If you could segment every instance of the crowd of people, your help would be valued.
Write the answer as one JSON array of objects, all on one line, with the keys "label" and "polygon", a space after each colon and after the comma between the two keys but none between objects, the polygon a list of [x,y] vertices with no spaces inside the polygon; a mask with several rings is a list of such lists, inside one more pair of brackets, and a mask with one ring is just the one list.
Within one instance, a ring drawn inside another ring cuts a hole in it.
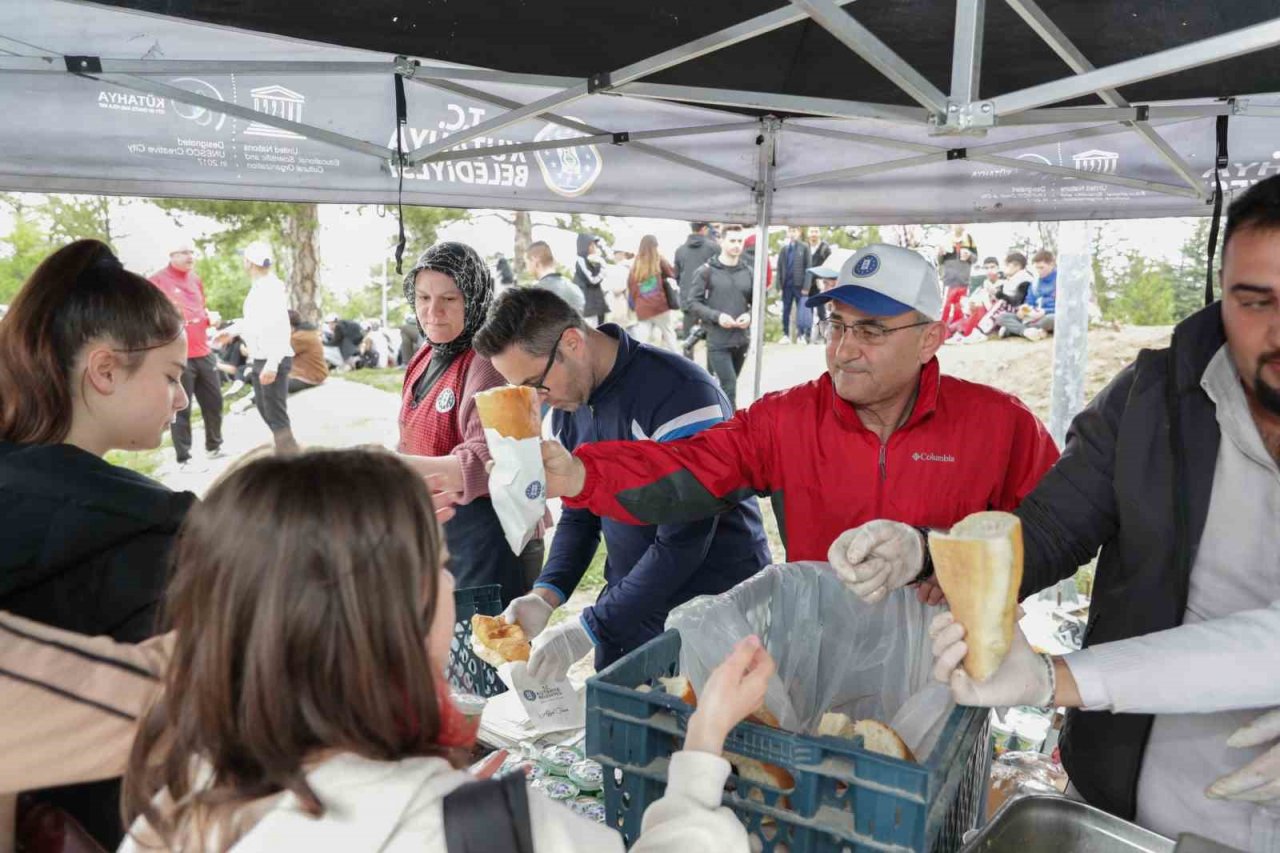
[{"label": "crowd of people", "polygon": [[[924,532],[993,508],[1019,516],[1025,549],[1024,599],[1072,574],[1101,549],[1084,651],[1060,657],[1038,655],[1019,633],[998,672],[982,684],[964,676],[965,629],[941,610],[932,628],[935,675],[962,705],[1072,707],[1061,750],[1074,796],[1168,836],[1191,830],[1242,849],[1273,852],[1280,840],[1280,715],[1258,713],[1280,705],[1280,571],[1273,513],[1280,504],[1280,176],[1243,193],[1227,211],[1219,300],[1178,325],[1169,349],[1143,352],[1076,419],[1061,452],[1038,419],[1014,396],[942,373],[936,355],[965,315],[961,267],[979,256],[962,232],[938,267],[912,250],[874,243],[825,276],[808,232],[795,228],[776,274],[788,309],[825,345],[825,374],[737,410],[731,394],[752,319],[751,265],[741,226],[697,223],[671,263],[642,241],[624,283],[637,324],[679,309],[704,332],[710,369],[609,322],[610,279],[601,241],[581,239],[571,278],[558,276],[548,247],[529,247],[538,287],[500,287],[474,248],[444,241],[424,250],[403,281],[421,343],[406,362],[396,450],[300,451],[288,425],[287,396],[321,334],[290,315],[269,247],[253,244],[242,255],[251,286],[242,319],[215,334],[182,245],[154,283],[124,269],[104,243],[82,239],[55,252],[32,274],[0,325],[0,714],[0,834],[11,832],[13,794],[28,790],[21,818],[42,807],[70,815],[103,847],[184,849],[353,848],[448,850],[470,831],[476,848],[525,834],[534,850],[623,850],[619,834],[524,791],[523,777],[479,782],[463,769],[477,726],[454,705],[442,674],[453,642],[453,588],[499,584],[506,616],[533,638],[530,672],[557,677],[588,653],[603,667],[657,635],[671,609],[696,596],[723,593],[772,562],[757,497],[771,498],[789,561],[825,561],[850,591],[874,605],[909,585],[930,606],[946,602],[932,574]],[[721,753],[727,732],[760,707],[774,663],[757,637],[745,637],[702,687],[663,798],[650,807],[632,851],[748,850],[747,830],[721,802],[730,766]],[[107,461],[108,451],[155,448],[202,387],[211,408],[218,363],[192,337],[218,347],[238,339],[237,362],[275,439],[222,476],[202,501]],[[520,554],[509,550],[488,495],[488,452],[474,397],[506,383],[531,387],[553,414],[542,450],[547,492],[565,507],[547,548],[541,527]],[[990,279],[1052,306],[1052,257]],[[604,540],[606,585],[591,607],[556,621]],[[1018,317],[1023,332],[1047,329],[1042,317]]]}]

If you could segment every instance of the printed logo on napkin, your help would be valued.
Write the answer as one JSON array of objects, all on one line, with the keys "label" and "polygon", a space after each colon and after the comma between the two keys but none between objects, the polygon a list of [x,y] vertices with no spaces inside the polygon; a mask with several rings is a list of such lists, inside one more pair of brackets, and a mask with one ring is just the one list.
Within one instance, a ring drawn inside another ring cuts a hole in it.
[{"label": "printed logo on napkin", "polygon": [[530,500],[536,500],[543,496],[544,492],[543,483],[536,480],[529,484],[525,491],[526,497]]},{"label": "printed logo on napkin", "polygon": [[544,682],[536,682],[528,676],[525,662],[519,661],[506,664],[499,668],[499,676],[518,697],[534,728],[543,733],[579,728],[585,725],[585,698],[567,678]]}]

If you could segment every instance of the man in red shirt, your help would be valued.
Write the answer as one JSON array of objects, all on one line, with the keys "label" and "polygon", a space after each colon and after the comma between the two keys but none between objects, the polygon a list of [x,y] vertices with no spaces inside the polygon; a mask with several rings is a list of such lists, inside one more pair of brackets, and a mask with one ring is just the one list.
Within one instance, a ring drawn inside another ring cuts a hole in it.
[{"label": "man in red shirt", "polygon": [[[204,426],[206,452],[211,459],[221,455],[222,395],[216,361],[208,342],[209,315],[202,281],[193,269],[195,253],[191,242],[181,241],[169,255],[169,265],[149,278],[181,311],[185,319],[188,350],[187,364],[181,381],[188,398],[194,398],[200,405]],[[190,461],[192,441],[190,418],[192,408],[188,406],[176,416],[171,428],[171,432],[178,463],[185,466]]]},{"label": "man in red shirt", "polygon": [[668,524],[718,513],[750,493],[771,495],[789,560],[827,561],[830,548],[842,534],[875,519],[905,528],[947,528],[973,511],[1014,509],[1058,458],[1058,450],[1041,422],[1018,399],[995,389],[941,374],[935,355],[946,336],[936,270],[918,254],[895,246],[871,245],[843,264],[836,287],[809,299],[809,306],[830,302],[831,316],[820,325],[829,370],[817,380],[766,396],[730,420],[690,438],[673,442],[602,442],[581,446],[572,457],[556,443],[543,444],[549,496],[564,495],[566,506],[633,523]]}]

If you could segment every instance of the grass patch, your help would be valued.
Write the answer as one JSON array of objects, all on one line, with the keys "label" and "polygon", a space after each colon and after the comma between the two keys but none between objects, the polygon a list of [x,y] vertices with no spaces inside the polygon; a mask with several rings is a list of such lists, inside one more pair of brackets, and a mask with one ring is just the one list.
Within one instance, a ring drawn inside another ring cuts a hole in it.
[{"label": "grass patch", "polygon": [[330,374],[343,380],[367,385],[394,394],[398,396],[402,394],[405,373],[403,369],[397,368],[383,368],[379,369],[365,369],[355,370],[343,373],[336,373]]},{"label": "grass patch", "polygon": [[171,451],[171,444],[164,444],[159,448],[152,450],[132,452],[114,450],[107,453],[105,459],[108,463],[128,469],[153,479],[164,462],[165,454]]}]

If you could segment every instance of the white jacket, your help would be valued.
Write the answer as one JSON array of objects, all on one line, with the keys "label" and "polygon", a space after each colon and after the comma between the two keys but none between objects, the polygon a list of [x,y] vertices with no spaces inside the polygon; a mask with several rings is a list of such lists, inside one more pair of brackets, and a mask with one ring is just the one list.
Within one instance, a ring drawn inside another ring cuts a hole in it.
[{"label": "white jacket", "polygon": [[294,354],[290,341],[291,329],[288,314],[288,301],[284,283],[273,273],[269,273],[254,281],[244,303],[243,310],[244,316],[239,326],[240,332],[250,352],[250,358],[254,360],[265,359],[264,370],[276,370],[283,359]]},{"label": "white jacket", "polygon": [[[473,778],[438,758],[417,758],[385,763],[343,753],[326,761],[308,774],[308,782],[326,808],[325,816],[315,820],[301,811],[293,794],[279,794],[245,806],[236,817],[238,835],[230,849],[236,853],[264,853],[286,850],[398,853],[445,853],[442,798]],[[746,830],[730,810],[719,805],[730,767],[723,758],[699,752],[678,752],[671,760],[667,793],[644,813],[642,833],[631,853],[704,853],[709,850],[747,853]],[[622,838],[616,831],[577,814],[531,790],[528,796],[534,849],[540,853],[625,853]],[[149,848],[127,837],[120,848],[121,853],[145,853]],[[148,828],[139,820],[132,831],[145,838]],[[187,849],[201,849],[210,845],[186,844]]]}]

